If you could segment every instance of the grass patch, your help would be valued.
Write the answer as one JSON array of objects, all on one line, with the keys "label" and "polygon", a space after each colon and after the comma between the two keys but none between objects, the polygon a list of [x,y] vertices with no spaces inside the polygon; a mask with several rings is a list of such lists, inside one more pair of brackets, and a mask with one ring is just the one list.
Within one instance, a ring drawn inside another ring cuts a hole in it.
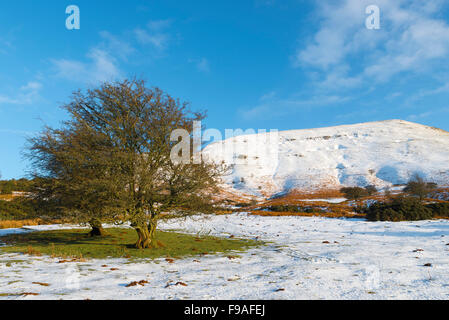
[{"label": "grass patch", "polygon": [[54,257],[69,258],[151,258],[170,257],[174,258],[217,253],[226,253],[232,251],[243,251],[251,247],[262,245],[260,241],[241,239],[232,239],[209,236],[200,236],[171,232],[157,231],[156,239],[164,245],[158,248],[146,249],[137,249],[133,247],[137,237],[135,229],[111,228],[107,230],[109,236],[101,237],[88,237],[85,229],[78,229],[34,232],[22,234],[13,234],[0,237],[0,241],[8,245],[0,248],[0,252],[11,253],[22,253],[34,255],[46,255]]}]

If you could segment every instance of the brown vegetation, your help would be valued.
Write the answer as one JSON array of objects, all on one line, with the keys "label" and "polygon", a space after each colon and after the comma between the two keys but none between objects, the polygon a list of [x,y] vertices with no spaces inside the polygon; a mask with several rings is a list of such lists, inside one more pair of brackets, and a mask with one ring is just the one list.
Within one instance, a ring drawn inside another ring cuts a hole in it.
[{"label": "brown vegetation", "polygon": [[139,280],[141,281],[134,281],[130,283],[127,285],[126,286],[126,287],[130,287],[138,285],[145,286],[143,285],[148,284],[148,281],[144,280]]},{"label": "brown vegetation", "polygon": [[25,226],[33,226],[42,225],[59,224],[63,222],[60,220],[46,220],[39,218],[35,218],[37,219],[17,220],[10,220],[0,221],[0,229],[21,228]]},{"label": "brown vegetation", "polygon": [[9,201],[14,200],[12,199],[16,198],[20,196],[12,194],[7,194],[5,195],[0,195],[0,200]]}]

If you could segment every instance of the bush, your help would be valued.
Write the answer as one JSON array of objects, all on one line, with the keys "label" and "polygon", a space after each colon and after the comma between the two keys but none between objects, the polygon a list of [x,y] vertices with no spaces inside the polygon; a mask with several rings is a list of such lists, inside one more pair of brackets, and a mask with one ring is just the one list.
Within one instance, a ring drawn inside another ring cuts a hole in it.
[{"label": "bush", "polygon": [[6,201],[0,200],[0,220],[21,220],[26,219],[35,218],[37,214],[37,207],[32,201],[20,199],[17,199],[12,201]]},{"label": "bush", "polygon": [[368,193],[366,189],[359,187],[345,187],[340,189],[340,192],[344,194],[347,199],[352,200],[357,200],[368,195]]},{"label": "bush", "polygon": [[10,194],[14,191],[18,191],[27,192],[31,190],[34,182],[33,180],[21,179],[17,180],[13,179],[11,180],[1,180],[0,183],[0,194]]},{"label": "bush", "polygon": [[258,203],[256,199],[255,201],[254,199],[249,202],[247,203],[238,203],[234,205],[237,207],[244,208],[254,206]]},{"label": "bush", "polygon": [[415,175],[407,184],[405,188],[404,187],[404,192],[408,193],[411,195],[419,197],[420,200],[422,200],[433,190],[437,187],[437,184],[432,182],[428,182],[424,181],[424,179],[418,175]]},{"label": "bush", "polygon": [[368,208],[366,210],[366,218],[370,221],[403,221],[405,220],[410,221],[431,219],[434,215],[433,211],[421,203],[421,201],[415,198],[399,196],[390,200],[389,202],[378,202],[373,204]]},{"label": "bush", "polygon": [[275,205],[271,206],[264,208],[270,210],[268,211],[279,212],[283,212],[302,213],[321,213],[324,211],[320,209],[312,207],[305,207],[290,205]]},{"label": "bush", "polygon": [[357,205],[353,208],[354,212],[361,214],[367,214],[369,206],[365,204],[361,205]]},{"label": "bush", "polygon": [[270,211],[279,212],[301,212],[299,206],[283,205],[274,205],[266,208],[267,209]]},{"label": "bush", "polygon": [[449,203],[435,203],[425,206],[432,211],[434,217],[449,217]]},{"label": "bush", "polygon": [[369,196],[371,196],[378,192],[377,188],[373,185],[369,185],[364,188],[366,192]]}]

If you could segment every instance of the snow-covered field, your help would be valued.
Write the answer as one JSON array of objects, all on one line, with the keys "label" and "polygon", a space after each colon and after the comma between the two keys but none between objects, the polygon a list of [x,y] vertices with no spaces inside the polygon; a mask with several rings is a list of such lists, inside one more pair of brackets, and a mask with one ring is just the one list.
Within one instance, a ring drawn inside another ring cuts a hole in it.
[{"label": "snow-covered field", "polygon": [[[333,219],[313,217],[265,217],[234,214],[177,221],[163,224],[160,228],[180,230],[191,233],[201,232],[224,236],[231,235],[268,241],[267,245],[239,254],[240,258],[230,260],[221,254],[182,259],[170,264],[163,259],[129,263],[127,259],[89,260],[85,262],[58,263],[58,259],[46,257],[32,257],[20,254],[0,254],[0,299],[265,299],[449,299],[449,221],[445,220],[394,223],[388,222],[369,222],[353,219]],[[148,280],[146,285],[126,287],[131,281]],[[40,293],[38,296],[7,296],[24,292]],[[41,226],[34,229],[44,230],[60,226]],[[0,230],[0,234],[24,230]],[[45,287],[32,282],[49,283]]]}]

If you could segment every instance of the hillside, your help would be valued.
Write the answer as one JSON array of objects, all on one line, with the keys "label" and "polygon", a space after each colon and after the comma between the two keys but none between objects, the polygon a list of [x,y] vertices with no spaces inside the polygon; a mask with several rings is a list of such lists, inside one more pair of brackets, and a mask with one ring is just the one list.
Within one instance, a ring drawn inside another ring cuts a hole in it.
[{"label": "hillside", "polygon": [[335,188],[343,186],[363,186],[371,184],[382,187],[406,183],[413,174],[418,173],[430,181],[443,185],[449,185],[449,132],[439,129],[401,120],[382,121],[315,129],[281,131],[277,133],[264,133],[234,137],[223,141],[212,143],[203,150],[203,154],[207,159],[219,162],[224,161],[231,166],[230,174],[223,179],[226,186],[237,193],[269,196],[296,189],[303,190],[313,190]]}]

